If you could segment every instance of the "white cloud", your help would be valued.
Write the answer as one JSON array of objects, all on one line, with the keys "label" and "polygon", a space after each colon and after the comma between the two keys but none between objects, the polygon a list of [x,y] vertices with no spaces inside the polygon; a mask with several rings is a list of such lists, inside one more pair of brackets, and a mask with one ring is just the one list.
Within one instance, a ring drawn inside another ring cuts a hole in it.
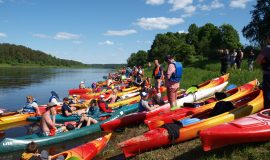
[{"label": "white cloud", "polygon": [[196,11],[196,7],[191,5],[184,8],[185,13],[190,15],[194,12]]},{"label": "white cloud", "polygon": [[224,8],[224,4],[220,2],[218,1],[220,0],[213,0],[210,5],[204,5],[206,4],[202,5],[198,5],[199,8],[204,11],[209,11],[213,9]]},{"label": "white cloud", "polygon": [[164,3],[166,1],[164,0],[146,0],[146,4],[155,5],[160,5]]},{"label": "white cloud", "polygon": [[41,34],[37,33],[38,34],[33,34],[34,37],[39,38],[46,39],[47,38],[51,38],[51,37],[45,34]]},{"label": "white cloud", "polygon": [[148,18],[143,18],[145,17],[138,19],[136,23],[136,25],[137,25],[146,30],[161,29],[166,29],[173,25],[175,25],[183,23],[185,21],[181,18],[168,18],[164,17]]},{"label": "white cloud", "polygon": [[173,5],[171,10],[174,11],[178,10],[183,9],[188,6],[192,4],[193,2],[193,0],[169,0],[168,3]]},{"label": "white cloud", "polygon": [[235,8],[244,8],[242,9],[246,8],[247,3],[251,0],[231,0],[230,4],[229,5],[230,7]]},{"label": "white cloud", "polygon": [[100,42],[97,44],[102,45],[114,45],[114,42],[107,40],[104,42]]},{"label": "white cloud", "polygon": [[109,30],[103,35],[112,36],[127,36],[128,35],[137,33],[137,31],[132,29],[130,30],[118,30],[120,31],[113,30]]},{"label": "white cloud", "polygon": [[6,38],[7,36],[5,33],[1,33],[0,31],[0,38]]},{"label": "white cloud", "polygon": [[59,40],[70,40],[79,39],[80,37],[80,35],[76,34],[69,33],[65,32],[58,32],[54,37],[54,39]]}]

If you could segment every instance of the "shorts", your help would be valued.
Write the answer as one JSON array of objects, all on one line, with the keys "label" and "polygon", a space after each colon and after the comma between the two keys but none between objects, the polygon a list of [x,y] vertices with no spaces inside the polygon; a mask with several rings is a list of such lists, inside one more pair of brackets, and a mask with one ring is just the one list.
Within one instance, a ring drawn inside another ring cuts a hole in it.
[{"label": "shorts", "polygon": [[177,92],[178,88],[171,88],[167,87],[167,93],[168,101],[171,102],[175,102],[177,98]]}]

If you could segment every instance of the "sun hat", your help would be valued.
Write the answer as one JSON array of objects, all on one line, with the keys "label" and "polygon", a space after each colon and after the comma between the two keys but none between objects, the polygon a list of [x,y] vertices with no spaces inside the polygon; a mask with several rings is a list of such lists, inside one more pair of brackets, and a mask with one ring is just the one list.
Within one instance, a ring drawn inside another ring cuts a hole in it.
[{"label": "sun hat", "polygon": [[57,104],[53,102],[50,102],[46,105],[49,107],[57,106]]}]

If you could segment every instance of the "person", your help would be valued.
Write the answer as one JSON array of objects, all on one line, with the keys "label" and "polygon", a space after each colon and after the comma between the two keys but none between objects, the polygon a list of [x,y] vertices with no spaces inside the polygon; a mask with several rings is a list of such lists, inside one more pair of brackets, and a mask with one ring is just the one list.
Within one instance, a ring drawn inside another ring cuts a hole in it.
[{"label": "person", "polygon": [[107,102],[108,100],[111,105],[111,103],[115,103],[118,97],[117,94],[118,91],[116,87],[115,86],[112,90],[112,92],[108,98],[107,98],[103,100]]},{"label": "person", "polygon": [[74,108],[71,104],[71,102],[70,102],[68,97],[65,97],[63,100],[63,104],[61,108],[62,115],[66,117],[70,116],[74,114],[76,114],[81,115],[79,114],[83,113],[83,110],[79,110],[77,111],[75,106]]},{"label": "person", "polygon": [[138,66],[138,73],[143,76],[144,74],[144,69],[140,66]]},{"label": "person", "polygon": [[77,95],[75,94],[73,94],[72,97],[71,104],[79,104],[80,102]]},{"label": "person", "polygon": [[167,88],[167,94],[168,100],[170,104],[171,109],[177,107],[177,102],[176,104],[177,96],[177,90],[178,90],[180,86],[180,82],[182,77],[182,65],[180,62],[176,62],[172,56],[171,55],[167,55],[165,58],[166,63],[167,61],[168,66],[165,77],[165,84]]},{"label": "person", "polygon": [[100,100],[98,102],[99,109],[103,112],[111,113],[112,111],[112,109],[110,109],[105,101],[105,96],[104,95],[100,95]]},{"label": "person", "polygon": [[231,64],[230,62],[231,69],[232,68],[236,69],[236,65],[235,58],[236,60],[237,53],[235,49],[233,49],[230,55],[230,60]]},{"label": "person", "polygon": [[41,115],[39,109],[37,102],[34,100],[33,96],[30,95],[26,97],[27,102],[26,103],[22,110],[22,113],[35,113],[39,116]]},{"label": "person", "polygon": [[52,119],[51,116],[55,114],[56,112],[55,108],[57,105],[56,103],[52,102],[51,102],[47,104],[46,110],[44,114],[42,115],[40,124],[41,126],[41,134],[44,136],[50,136],[54,135],[56,130],[57,130],[55,124]]},{"label": "person", "polygon": [[131,70],[130,66],[127,66],[126,71],[126,77],[129,78],[130,78],[130,74],[132,73],[132,68]]},{"label": "person", "polygon": [[85,89],[86,88],[84,82],[85,81],[81,81],[79,85],[79,89]]},{"label": "person", "polygon": [[49,98],[49,102],[53,102],[57,104],[58,104],[57,98],[58,100],[59,98],[59,96],[55,93],[57,92],[51,91],[51,97]]},{"label": "person", "polygon": [[223,75],[227,73],[227,70],[229,66],[229,62],[230,58],[228,53],[229,53],[228,49],[223,50],[222,48],[219,52],[220,53],[220,57],[221,67],[220,73]]},{"label": "person", "polygon": [[257,63],[261,65],[262,66],[263,74],[263,79],[262,88],[264,95],[264,108],[266,109],[270,109],[270,31],[267,36],[267,44],[268,44],[260,53],[257,58]]},{"label": "person", "polygon": [[241,49],[239,49],[239,51],[237,53],[236,59],[235,60],[237,68],[237,69],[241,70],[241,64],[243,57],[243,53]]},{"label": "person", "polygon": [[87,115],[86,111],[85,113],[82,113],[81,116],[79,123],[77,127],[78,128],[80,128],[86,126],[90,126],[91,123],[95,124],[99,122],[95,119]]},{"label": "person", "polygon": [[148,111],[150,111],[156,108],[157,107],[151,106],[149,105],[147,100],[148,96],[148,93],[146,92],[142,92],[141,95],[141,99],[139,105],[139,112]]},{"label": "person", "polygon": [[255,58],[255,53],[254,55],[253,50],[250,50],[250,52],[248,58],[248,69],[249,71],[253,71],[253,66]]},{"label": "person", "polygon": [[38,148],[38,144],[32,141],[33,142],[28,143],[26,147],[25,152],[23,152],[21,157],[20,160],[46,160],[44,159],[49,160],[51,159],[47,151],[43,150],[39,155]]},{"label": "person", "polygon": [[159,62],[156,58],[156,60],[154,60],[154,63],[155,67],[153,71],[152,77],[154,77],[155,87],[155,88],[157,92],[157,97],[158,95],[161,99],[161,93],[160,89],[162,82],[162,81],[164,78],[163,70],[162,66],[160,66]]},{"label": "person", "polygon": [[99,119],[99,116],[101,113],[99,109],[97,100],[95,99],[94,99],[90,101],[89,104],[88,108],[86,109],[86,113],[91,117],[97,120]]},{"label": "person", "polygon": [[113,83],[113,82],[112,78],[108,78],[106,81],[106,84],[109,89]]},{"label": "person", "polygon": [[137,73],[137,75],[135,77],[134,84],[133,82],[134,86],[141,87],[143,82],[141,74]]}]

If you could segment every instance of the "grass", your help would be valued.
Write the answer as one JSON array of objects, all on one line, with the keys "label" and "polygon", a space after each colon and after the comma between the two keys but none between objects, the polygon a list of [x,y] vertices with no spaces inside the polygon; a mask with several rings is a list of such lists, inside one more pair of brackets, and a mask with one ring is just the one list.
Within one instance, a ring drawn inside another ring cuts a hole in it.
[{"label": "grass", "polygon": [[[229,146],[218,149],[208,152],[204,152],[201,147],[201,143],[199,139],[195,139],[189,141],[168,146],[150,151],[140,154],[130,159],[145,159],[149,160],[154,159],[165,160],[169,159],[198,160],[225,160],[229,159],[242,160],[256,160],[269,159],[270,155],[270,142],[254,143],[234,145]],[[149,130],[144,124],[140,124],[142,125],[126,128],[120,133],[115,132],[112,137],[110,142],[106,148],[97,158],[117,160],[125,159],[121,151],[116,145],[118,143],[128,139],[142,134]],[[207,64],[202,67],[190,67],[184,69],[183,78],[181,82],[181,88],[187,88],[192,85],[197,84],[212,78],[218,77],[219,75],[220,64],[216,63],[210,63],[212,64]],[[242,70],[229,70],[230,76],[230,83],[233,84],[240,85],[255,79],[256,78],[261,82],[262,78],[262,74],[261,70],[257,67],[254,71],[250,72],[247,69],[247,63],[245,60],[242,65]],[[146,70],[145,72],[147,76],[151,75],[151,70]]]}]

